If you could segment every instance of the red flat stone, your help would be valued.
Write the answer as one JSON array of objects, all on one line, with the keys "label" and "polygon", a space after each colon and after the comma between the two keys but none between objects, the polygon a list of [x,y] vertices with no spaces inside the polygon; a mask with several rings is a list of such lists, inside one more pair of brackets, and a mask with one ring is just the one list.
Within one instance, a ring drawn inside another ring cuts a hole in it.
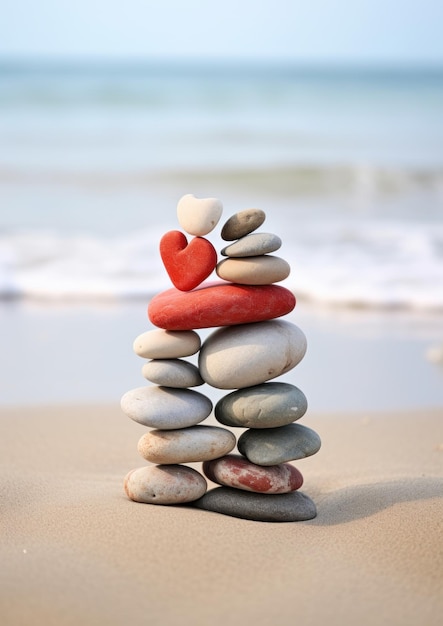
[{"label": "red flat stone", "polygon": [[203,463],[203,472],[210,480],[221,485],[253,492],[267,494],[289,493],[298,489],[303,485],[303,475],[293,466],[288,463],[265,467],[251,463],[245,457],[233,454]]},{"label": "red flat stone", "polygon": [[185,235],[180,231],[169,231],[161,238],[160,245],[160,254],[167,272],[174,286],[181,291],[190,291],[196,287],[211,274],[215,267],[217,262],[217,254],[213,245],[206,239],[202,237],[196,237],[191,240],[189,244]]},{"label": "red flat stone", "polygon": [[170,289],[155,296],[150,302],[148,308],[148,317],[155,326],[168,330],[185,330],[233,325],[257,322],[273,319],[285,315],[294,309],[296,301],[294,295],[286,288],[276,285],[254,286],[220,282],[218,283],[206,283],[191,291],[185,292],[174,289]]}]

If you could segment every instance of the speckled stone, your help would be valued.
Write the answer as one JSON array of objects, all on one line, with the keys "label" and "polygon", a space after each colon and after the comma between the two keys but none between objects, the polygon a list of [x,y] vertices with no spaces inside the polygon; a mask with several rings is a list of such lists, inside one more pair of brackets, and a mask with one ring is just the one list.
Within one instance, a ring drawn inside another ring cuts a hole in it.
[{"label": "speckled stone", "polygon": [[[278,427],[285,426],[301,418],[307,410],[307,400],[303,392],[295,386],[287,383],[271,382],[237,390],[221,398],[217,403],[214,411],[216,419],[221,423],[228,426],[235,427],[274,430]],[[262,438],[266,441],[266,435]]]},{"label": "speckled stone", "polygon": [[187,194],[180,199],[177,206],[177,215],[180,226],[189,234],[197,236],[204,236],[213,230],[219,221],[222,214],[223,208],[222,202],[215,198],[197,198],[192,194]]},{"label": "speckled stone", "polygon": [[260,232],[250,234],[229,245],[221,250],[222,255],[230,257],[247,257],[263,255],[276,251],[281,247],[282,243],[281,238],[274,234]]},{"label": "speckled stone", "polygon": [[188,389],[175,389],[157,386],[144,386],[129,391],[121,398],[121,408],[126,415],[135,421],[149,427],[167,430],[189,427],[199,423],[208,417],[212,410],[212,403],[210,399],[198,392]]},{"label": "speckled stone", "polygon": [[218,276],[224,280],[239,284],[250,285],[266,285],[276,283],[281,281],[288,277],[290,273],[290,265],[282,258],[270,255],[257,256],[241,258],[228,258],[219,262],[216,267],[216,272]]},{"label": "speckled stone", "polygon": [[189,463],[210,460],[226,455],[234,449],[236,443],[236,439],[233,433],[223,428],[212,426],[191,426],[191,427],[175,430],[153,430],[141,437],[138,443],[138,450],[142,457],[151,462],[160,464],[183,463]]},{"label": "speckled stone", "polygon": [[317,453],[321,446],[321,439],[315,431],[305,426],[298,424],[292,424],[282,427],[263,430],[251,429],[244,432],[240,437],[237,445],[239,452],[245,456],[253,463],[263,466],[268,466],[308,457]]},{"label": "speckled stone", "polygon": [[305,335],[295,324],[282,320],[273,320],[259,323],[232,326],[219,329],[209,335],[202,345],[199,355],[199,367],[201,376],[206,382],[214,387],[224,389],[235,389],[257,385],[277,377],[289,371],[301,361],[306,351],[307,345]]},{"label": "speckled stone", "polygon": [[178,358],[192,355],[199,351],[201,345],[201,341],[199,335],[191,329],[178,331],[158,329],[154,329],[141,334],[134,340],[133,349],[136,354],[141,357],[151,359],[165,359]]},{"label": "speckled stone", "polygon": [[207,492],[204,496],[193,502],[192,506],[205,510],[244,519],[267,522],[286,522],[305,521],[315,518],[317,513],[314,502],[307,496],[298,490],[285,494],[259,494],[226,487],[218,487]]},{"label": "speckled stone", "polygon": [[177,465],[169,465],[167,466],[146,466],[135,469],[128,473],[124,481],[124,488],[128,498],[136,502],[153,504],[168,505],[192,502],[202,496],[207,488],[206,480],[199,472],[189,467]]},{"label": "speckled stone", "polygon": [[221,485],[257,493],[268,494],[288,493],[299,489],[303,483],[303,478],[301,474],[295,467],[288,463],[279,464],[271,467],[265,467],[252,463],[243,456],[232,454],[203,463],[203,471],[208,479]]},{"label": "speckled stone", "polygon": [[148,362],[142,368],[142,375],[151,382],[161,386],[176,388],[187,388],[202,385],[204,382],[200,375],[198,368],[190,362],[179,359],[156,359]]},{"label": "speckled stone", "polygon": [[262,225],[265,220],[266,216],[265,212],[260,209],[255,208],[243,210],[231,216],[222,227],[221,234],[222,239],[226,241],[231,241],[239,239],[255,230]]}]

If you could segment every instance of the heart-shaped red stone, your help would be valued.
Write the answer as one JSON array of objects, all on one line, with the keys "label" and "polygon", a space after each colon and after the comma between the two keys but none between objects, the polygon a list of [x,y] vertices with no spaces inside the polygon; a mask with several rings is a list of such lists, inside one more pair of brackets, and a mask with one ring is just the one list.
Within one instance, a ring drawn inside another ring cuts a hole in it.
[{"label": "heart-shaped red stone", "polygon": [[217,254],[213,245],[206,239],[202,237],[196,237],[191,240],[189,244],[185,235],[179,231],[169,231],[161,238],[160,245],[160,254],[167,272],[174,286],[181,291],[190,291],[196,287],[211,274],[215,267],[217,262]]}]

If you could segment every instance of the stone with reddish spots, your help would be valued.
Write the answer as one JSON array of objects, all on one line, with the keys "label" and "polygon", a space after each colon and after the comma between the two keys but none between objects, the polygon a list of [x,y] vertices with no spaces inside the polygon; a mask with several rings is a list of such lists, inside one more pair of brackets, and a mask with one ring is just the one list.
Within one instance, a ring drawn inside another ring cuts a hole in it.
[{"label": "stone with reddish spots", "polygon": [[227,389],[236,389],[258,385],[286,373],[298,364],[302,359],[306,350],[306,339],[304,334],[295,324],[282,320],[272,320],[258,323],[231,326],[219,329],[209,335],[202,345],[199,355],[199,365],[200,373],[205,382],[216,388]]},{"label": "stone with reddish spots", "polygon": [[174,286],[181,291],[189,291],[195,288],[209,276],[216,266],[217,260],[217,254],[213,245],[207,240],[202,237],[195,237],[188,243],[186,236],[181,231],[169,231],[161,238],[160,245],[160,254],[166,270]]},{"label": "stone with reddish spots", "polygon": [[[270,382],[240,389],[224,396],[217,402],[214,412],[217,421],[225,425],[233,427],[273,430],[286,426],[299,419],[304,415],[307,409],[307,399],[303,392],[295,386],[288,383]],[[266,432],[262,438],[266,442]]]},{"label": "stone with reddish spots", "polygon": [[260,209],[251,208],[240,211],[230,217],[223,226],[221,232],[221,237],[226,241],[232,241],[236,239],[239,239],[257,229],[265,221],[266,215],[264,211]]},{"label": "stone with reddish spots", "polygon": [[192,503],[196,508],[221,514],[249,520],[267,522],[294,522],[310,520],[316,517],[316,507],[313,501],[306,495],[298,490],[284,494],[269,494],[265,495],[227,487],[218,487],[208,491],[200,498]]},{"label": "stone with reddish spots", "polygon": [[299,489],[303,483],[303,478],[300,472],[293,466],[288,463],[265,467],[252,463],[242,456],[234,454],[203,463],[203,472],[210,480],[223,486],[265,494],[276,494],[287,493]]},{"label": "stone with reddish spots", "polygon": [[170,289],[155,296],[150,302],[148,308],[148,317],[155,326],[172,331],[176,331],[245,324],[270,320],[285,315],[294,309],[296,301],[294,295],[287,289],[281,286],[273,285],[251,286],[220,282],[209,282],[204,284],[189,292],[183,292],[176,289]]},{"label": "stone with reddish spots", "polygon": [[288,461],[301,459],[316,454],[321,446],[321,440],[318,434],[313,430],[300,424],[290,424],[285,426],[267,429],[249,429],[242,434],[238,441],[238,450],[252,462],[264,466],[270,466]]},{"label": "stone with reddish spots", "polygon": [[226,429],[213,426],[193,426],[187,428],[172,430],[153,430],[143,435],[138,443],[138,450],[142,457],[153,463],[165,464],[188,463],[210,460],[226,455],[234,449],[236,442],[235,435]]},{"label": "stone with reddish spots", "polygon": [[189,467],[178,465],[161,465],[159,466],[146,466],[135,469],[128,473],[124,481],[124,488],[128,498],[136,502],[167,505],[191,502],[199,498],[206,492],[207,484],[203,476],[195,470]]}]

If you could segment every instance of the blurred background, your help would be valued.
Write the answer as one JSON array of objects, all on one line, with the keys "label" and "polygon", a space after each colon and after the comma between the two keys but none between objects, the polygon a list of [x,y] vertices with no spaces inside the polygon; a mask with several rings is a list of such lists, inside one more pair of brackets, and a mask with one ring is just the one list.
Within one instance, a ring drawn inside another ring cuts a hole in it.
[{"label": "blurred background", "polygon": [[184,193],[221,198],[225,208],[219,227],[209,237],[219,251],[224,245],[219,236],[220,227],[233,212],[250,207],[262,208],[268,216],[261,230],[278,234],[284,242],[279,254],[291,264],[292,274],[283,284],[294,291],[299,303],[289,319],[305,330],[310,350],[302,363],[285,378],[304,389],[313,410],[367,410],[438,406],[443,403],[443,12],[443,5],[435,0],[364,0],[351,4],[345,0],[264,0],[216,3],[199,1],[85,0],[17,0],[2,7],[0,30],[0,244],[1,404],[45,404],[57,402],[116,402],[127,389],[142,385],[140,362],[131,351],[133,338],[152,327],[145,314],[150,296],[171,286],[158,254],[158,241],[166,231],[178,228],[175,204]]}]

